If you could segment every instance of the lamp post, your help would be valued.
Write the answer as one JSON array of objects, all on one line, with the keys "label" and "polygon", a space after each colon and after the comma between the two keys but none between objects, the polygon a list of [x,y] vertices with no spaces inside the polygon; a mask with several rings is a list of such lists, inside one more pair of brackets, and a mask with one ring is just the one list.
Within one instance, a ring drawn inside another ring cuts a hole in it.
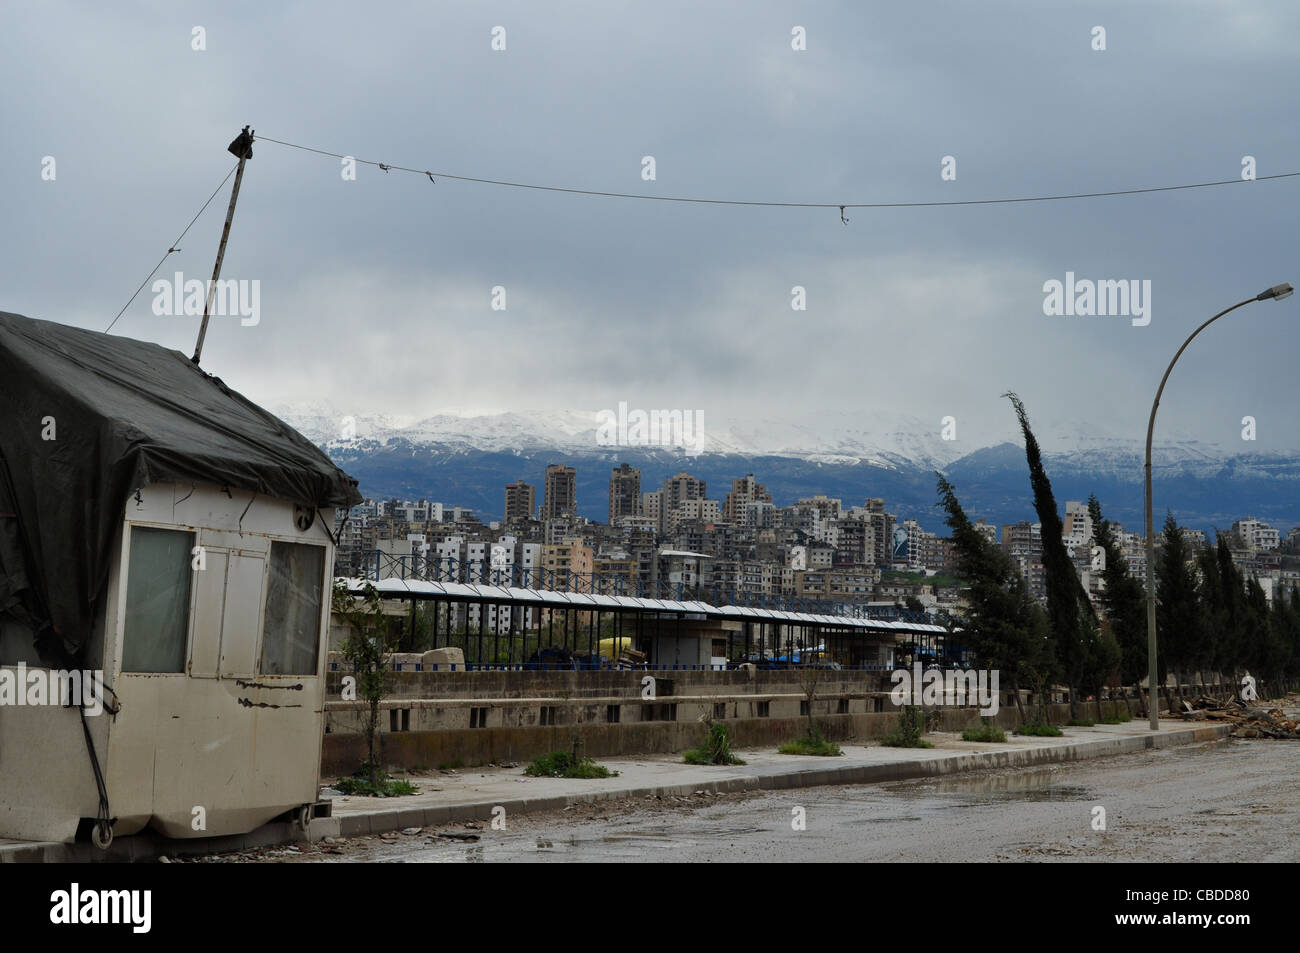
[{"label": "lamp post", "polygon": [[1216,320],[1232,311],[1255,301],[1270,299],[1280,300],[1293,295],[1293,288],[1288,282],[1273,287],[1251,298],[1246,299],[1218,313],[1198,327],[1186,340],[1173,357],[1162,378],[1151,409],[1146,439],[1145,460],[1145,512],[1147,616],[1149,665],[1148,670],[1148,699],[1149,723],[1152,730],[1158,729],[1156,604],[1151,463],[1152,443],[1155,419],[1163,389],[1177,360],[1195,337]]}]

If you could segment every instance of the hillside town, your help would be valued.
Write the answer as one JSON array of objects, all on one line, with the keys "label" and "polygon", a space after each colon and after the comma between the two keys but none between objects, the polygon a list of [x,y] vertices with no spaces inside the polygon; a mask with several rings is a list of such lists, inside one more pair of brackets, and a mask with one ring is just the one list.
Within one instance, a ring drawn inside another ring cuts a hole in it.
[{"label": "hillside town", "polygon": [[[504,519],[484,522],[468,509],[427,500],[368,500],[336,515],[338,576],[413,575],[450,581],[481,582],[611,594],[706,597],[735,604],[796,605],[840,612],[846,605],[871,613],[957,611],[962,601],[952,539],[890,512],[884,499],[867,497],[861,504],[817,493],[780,507],[752,472],[733,480],[729,490],[711,495],[706,482],[682,470],[651,491],[643,483],[641,470],[624,463],[610,470],[607,523],[578,516],[576,468],[559,464],[547,466],[541,487],[520,479],[504,487]],[[1234,561],[1248,579],[1257,579],[1269,600],[1300,583],[1300,526],[1286,533],[1249,516],[1234,521],[1226,534]],[[974,526],[1015,561],[1033,599],[1046,601],[1040,523],[1024,520],[998,527],[980,519]],[[1104,583],[1093,562],[1094,531],[1086,502],[1065,503],[1064,539],[1081,580],[1094,602]],[[1140,578],[1146,570],[1145,537],[1113,522],[1110,527],[1132,574]],[[1193,553],[1212,543],[1202,530],[1181,530]]]}]

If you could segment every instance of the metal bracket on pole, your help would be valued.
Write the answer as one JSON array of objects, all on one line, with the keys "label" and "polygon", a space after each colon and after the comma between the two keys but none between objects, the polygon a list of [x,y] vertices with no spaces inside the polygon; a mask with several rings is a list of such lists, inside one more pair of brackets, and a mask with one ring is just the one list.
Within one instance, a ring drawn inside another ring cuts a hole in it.
[{"label": "metal bracket on pole", "polygon": [[228,151],[239,159],[227,213],[215,263],[213,275],[205,299],[204,311],[194,354],[190,360],[198,366],[208,326],[211,305],[220,275],[224,255],[228,240],[246,161],[252,158],[253,131],[246,125],[238,136],[228,147]]}]

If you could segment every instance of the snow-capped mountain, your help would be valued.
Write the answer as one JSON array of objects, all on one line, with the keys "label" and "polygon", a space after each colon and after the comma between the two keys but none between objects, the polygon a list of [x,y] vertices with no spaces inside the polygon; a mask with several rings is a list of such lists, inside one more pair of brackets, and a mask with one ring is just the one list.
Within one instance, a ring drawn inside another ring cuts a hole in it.
[{"label": "snow-capped mountain", "polygon": [[[579,454],[614,452],[629,446],[645,451],[681,449],[681,441],[601,442],[601,422],[617,421],[618,411],[526,411],[486,412],[444,411],[428,417],[387,415],[347,415],[320,405],[286,405],[270,409],[308,438],[334,452],[360,444],[387,446],[396,441],[492,453],[536,454],[545,452]],[[774,456],[837,464],[862,464],[881,467],[916,466],[941,468],[966,454],[955,442],[943,440],[937,428],[908,417],[892,421],[889,430],[872,431],[861,427],[860,417],[843,412],[820,415],[815,423],[771,420],[724,423],[702,418],[698,446],[700,453],[753,457]],[[692,456],[695,443],[687,432],[687,453]]]},{"label": "snow-capped mountain", "polygon": [[[692,446],[609,443],[611,414],[591,411],[507,411],[461,408],[429,415],[346,414],[326,405],[288,405],[271,410],[327,451],[373,497],[428,498],[473,508],[484,520],[501,516],[504,484],[523,479],[541,488],[546,465],[560,462],[577,467],[579,511],[592,519],[606,519],[609,468],[625,461],[641,469],[643,490],[656,489],[666,477],[685,469],[708,482],[709,497],[723,499],[733,479],[752,472],[781,506],[818,492],[841,498],[850,506],[870,497],[884,497],[892,512],[918,518],[926,528],[941,529],[935,506],[935,470],[951,478],[969,514],[999,522],[1034,519],[1023,447],[1015,431],[1002,443],[976,449],[968,442],[946,441],[932,422],[899,418],[875,430],[863,426],[861,415],[831,412],[806,421],[702,421],[702,441]],[[1242,453],[1174,434],[1156,444],[1153,455],[1157,511],[1172,510],[1180,522],[1200,529],[1223,527],[1250,514],[1284,528],[1300,523],[1300,453]],[[1143,441],[1107,433],[1092,425],[1041,425],[1037,431],[1059,504],[1096,493],[1110,517],[1137,529],[1141,522]]]}]

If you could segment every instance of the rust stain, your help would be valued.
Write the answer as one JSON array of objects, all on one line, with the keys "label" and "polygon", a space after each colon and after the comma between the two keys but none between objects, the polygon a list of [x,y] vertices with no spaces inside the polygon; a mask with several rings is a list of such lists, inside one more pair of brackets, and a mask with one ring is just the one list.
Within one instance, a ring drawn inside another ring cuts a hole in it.
[{"label": "rust stain", "polygon": [[239,698],[238,702],[241,706],[253,708],[266,708],[270,709],[289,708],[298,708],[303,706],[298,704],[288,705],[280,705],[264,702],[254,702],[247,698]]},{"label": "rust stain", "polygon": [[247,688],[284,689],[301,691],[305,689],[303,683],[291,684],[272,684],[257,682],[250,682],[240,679],[236,679],[237,686]]}]

